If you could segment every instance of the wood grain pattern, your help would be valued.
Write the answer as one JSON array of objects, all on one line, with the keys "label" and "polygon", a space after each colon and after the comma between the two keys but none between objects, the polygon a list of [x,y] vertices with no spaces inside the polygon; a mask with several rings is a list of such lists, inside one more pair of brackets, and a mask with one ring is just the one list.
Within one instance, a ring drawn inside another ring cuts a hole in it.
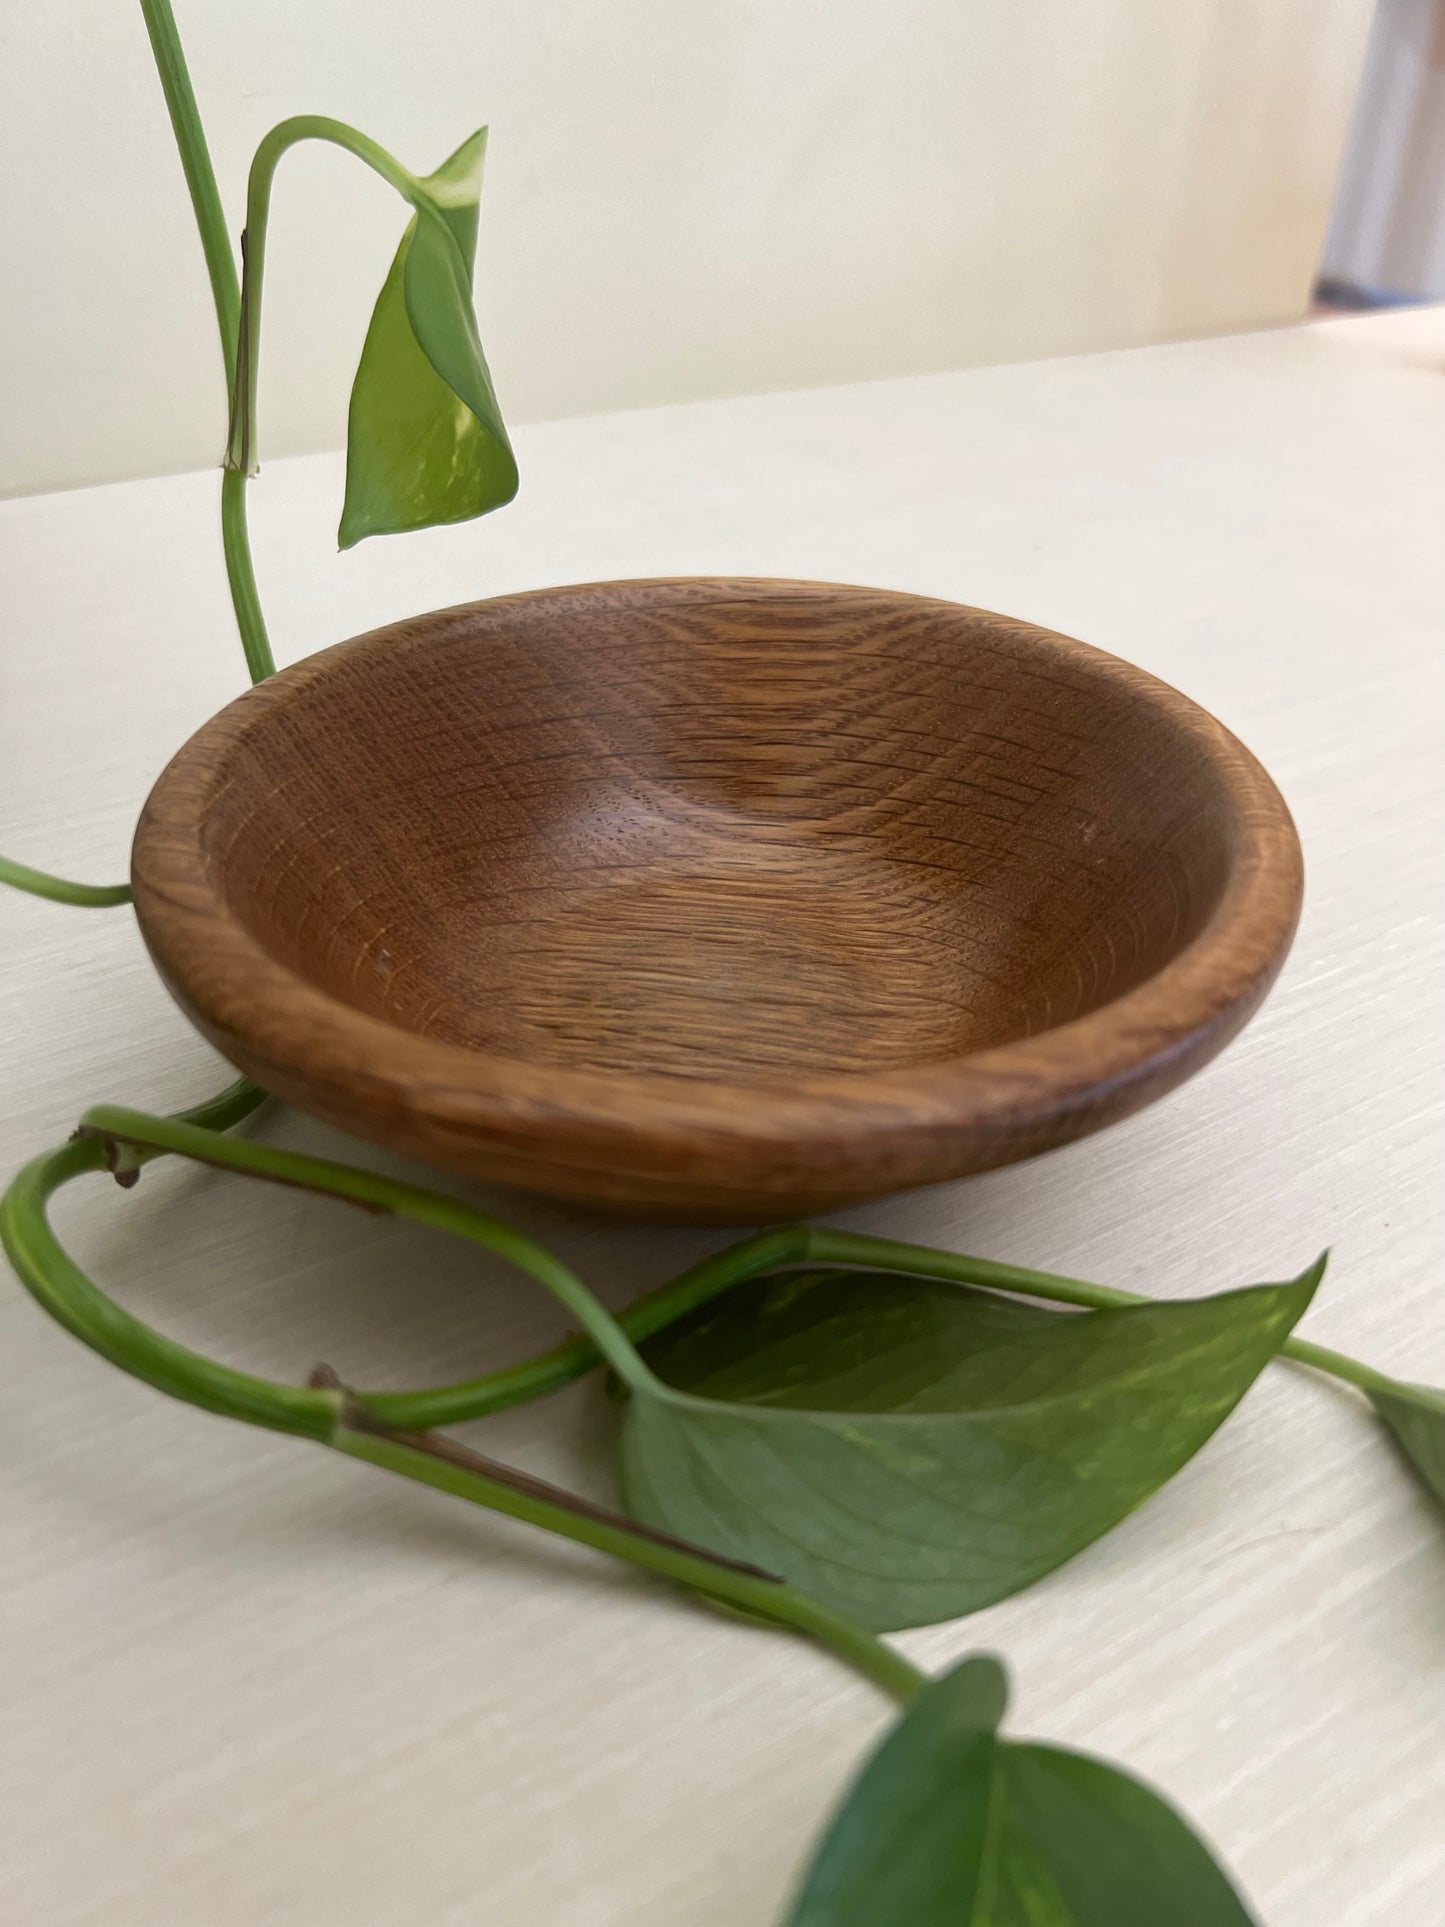
[{"label": "wood grain pattern", "polygon": [[136,835],[135,908],[158,968],[199,1027],[232,1061],[305,1110],[383,1144],[465,1172],[633,1213],[746,1221],[788,1216],[998,1165],[1093,1131],[1160,1095],[1216,1053],[1256,1008],[1284,958],[1300,908],[1301,858],[1288,811],[1262,768],[1217,722],[1165,685],[1081,643],[957,604],[881,591],[796,582],[685,579],[548,590],[436,613],[339,645],[246,694],[195,735],[156,784]]}]

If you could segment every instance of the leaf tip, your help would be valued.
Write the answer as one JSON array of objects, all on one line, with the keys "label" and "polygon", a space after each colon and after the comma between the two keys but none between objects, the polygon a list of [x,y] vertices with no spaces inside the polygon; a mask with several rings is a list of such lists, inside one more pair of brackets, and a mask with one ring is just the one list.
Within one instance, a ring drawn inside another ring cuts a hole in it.
[{"label": "leaf tip", "polygon": [[1301,1293],[1307,1306],[1326,1273],[1331,1255],[1330,1247],[1326,1247],[1317,1257],[1292,1283],[1292,1289]]},{"label": "leaf tip", "polygon": [[480,178],[486,154],[489,129],[485,125],[472,132],[423,182],[432,198],[442,205],[466,204],[477,200],[480,193]]},{"label": "leaf tip", "polygon": [[966,1725],[992,1731],[1000,1726],[1008,1706],[1010,1686],[1006,1666],[999,1656],[990,1652],[978,1652],[965,1657],[945,1678],[944,1683],[956,1715]]}]

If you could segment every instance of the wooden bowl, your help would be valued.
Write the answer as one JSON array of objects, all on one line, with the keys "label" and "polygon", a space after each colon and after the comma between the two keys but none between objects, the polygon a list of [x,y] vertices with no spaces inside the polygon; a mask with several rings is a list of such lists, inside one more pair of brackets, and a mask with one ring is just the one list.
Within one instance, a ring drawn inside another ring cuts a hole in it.
[{"label": "wooden bowl", "polygon": [[194,1022],[230,1061],[306,1112],[435,1165],[636,1215],[716,1221],[774,1220],[977,1171],[1058,1146],[1150,1103],[1212,1058],[1255,1011],[1286,955],[1301,904],[1302,858],[1288,810],[1262,767],[1221,725],[1167,685],[1080,642],[954,603],[877,590],[788,581],[683,578],[542,590],[430,614],[327,649],[248,692],[197,732],[151,792],[132,853],[136,911],[158,969]]}]

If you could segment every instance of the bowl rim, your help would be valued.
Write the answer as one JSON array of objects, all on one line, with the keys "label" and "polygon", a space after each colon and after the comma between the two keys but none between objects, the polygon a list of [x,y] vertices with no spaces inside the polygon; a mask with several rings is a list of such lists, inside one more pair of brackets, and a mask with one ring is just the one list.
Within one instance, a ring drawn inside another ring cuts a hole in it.
[{"label": "bowl rim", "polygon": [[[528,1156],[545,1151],[583,1173],[646,1170],[649,1180],[703,1178],[712,1155],[754,1153],[760,1174],[783,1151],[792,1170],[858,1159],[898,1138],[1019,1133],[1068,1114],[1124,1116],[1224,1046],[1262,1001],[1286,957],[1303,901],[1303,864],[1296,828],[1280,792],[1255,756],[1214,716],[1158,677],[1076,638],[944,598],[806,580],[717,576],[640,578],[533,589],[437,610],[342,641],[285,668],[240,695],[192,734],[157,779],[138,822],[130,865],[135,908],[145,941],[166,984],[206,1037],[267,1088],[336,1123],[363,1106],[397,1120],[420,1114],[431,1128]],[[201,826],[218,762],[335,666],[479,612],[600,593],[689,590],[879,596],[976,615],[1150,704],[1204,745],[1232,814],[1230,868],[1218,901],[1191,941],[1141,984],[1065,1023],[975,1052],[884,1070],[824,1072],[735,1081],[552,1066],[431,1038],[346,1003],[293,971],[252,936],[227,905],[204,848]]]}]

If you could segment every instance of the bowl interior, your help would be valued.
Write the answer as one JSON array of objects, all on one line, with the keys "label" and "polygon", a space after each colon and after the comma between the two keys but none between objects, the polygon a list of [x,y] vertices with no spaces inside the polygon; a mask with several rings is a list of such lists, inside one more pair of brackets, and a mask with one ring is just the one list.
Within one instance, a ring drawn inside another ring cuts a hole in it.
[{"label": "bowl interior", "polygon": [[901,1068],[977,1051],[1067,1022],[1131,989],[1187,946],[1221,898],[1236,818],[1187,704],[1120,663],[1022,624],[927,599],[801,584],[680,582],[541,593],[444,613],[326,653],[277,685],[275,700],[229,737],[201,825],[206,863],[232,914],[274,958],[329,995],[415,1034],[555,1067],[740,1081]]}]

